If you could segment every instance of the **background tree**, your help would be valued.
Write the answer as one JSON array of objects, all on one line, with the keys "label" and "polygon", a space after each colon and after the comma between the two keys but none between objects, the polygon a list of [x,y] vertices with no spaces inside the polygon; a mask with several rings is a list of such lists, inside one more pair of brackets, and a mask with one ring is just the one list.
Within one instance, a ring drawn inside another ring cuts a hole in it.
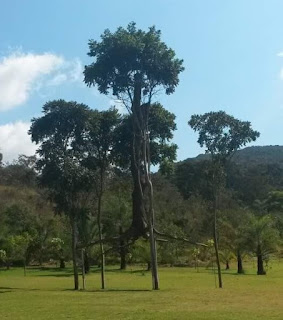
[{"label": "background tree", "polygon": [[5,243],[6,261],[8,268],[13,260],[18,260],[22,261],[24,268],[24,274],[26,277],[26,262],[28,249],[30,242],[32,239],[31,235],[30,235],[26,232],[20,235],[10,236],[6,239]]},{"label": "background tree", "polygon": [[222,288],[222,284],[221,269],[218,248],[217,214],[219,207],[219,197],[221,189],[225,186],[226,172],[227,163],[239,148],[256,139],[260,134],[256,131],[252,130],[250,122],[241,121],[227,114],[223,111],[211,112],[200,115],[193,115],[190,120],[189,123],[193,130],[198,132],[199,134],[198,142],[201,146],[206,148],[205,152],[209,154],[211,158],[211,175],[212,193],[213,199],[212,204],[212,208],[214,219],[214,223],[213,234],[216,258],[218,273],[219,287]]},{"label": "background tree", "polygon": [[261,217],[256,216],[251,214],[249,221],[245,229],[245,233],[246,245],[250,250],[250,251],[256,255],[257,259],[257,275],[265,275],[266,271],[264,268],[264,260],[269,260],[269,255],[276,252],[280,239],[278,230],[274,226],[274,222],[270,215],[265,215]]},{"label": "background tree", "polygon": [[105,287],[105,255],[103,241],[102,219],[103,201],[103,196],[106,188],[106,184],[107,175],[110,169],[110,166],[114,164],[113,146],[114,146],[116,135],[115,129],[119,125],[120,117],[116,109],[112,109],[100,112],[96,110],[92,110],[89,115],[88,128],[88,135],[85,140],[86,144],[85,150],[87,155],[83,163],[88,170],[92,170],[94,173],[94,188],[97,199],[97,222],[101,256],[101,286],[103,290]]},{"label": "background tree", "polygon": [[[135,222],[135,233],[139,236],[149,233],[151,251],[153,288],[158,290],[157,255],[154,231],[153,190],[150,173],[149,126],[149,112],[154,94],[163,87],[168,95],[173,93],[179,81],[178,76],[183,69],[182,60],[176,59],[174,50],[170,49],[160,39],[161,33],[154,27],[149,28],[148,32],[137,29],[135,23],[130,23],[126,29],[120,27],[112,34],[108,29],[102,34],[100,42],[89,40],[89,55],[96,60],[90,65],[85,67],[85,81],[89,86],[96,85],[101,93],[108,94],[111,88],[112,94],[123,102],[132,116],[132,130],[133,144],[132,156],[134,160],[132,170],[134,186],[137,195],[135,208],[139,207],[138,218]],[[142,189],[142,181],[144,181],[147,189]]]},{"label": "background tree", "polygon": [[93,181],[92,172],[82,165],[84,158],[81,146],[86,129],[89,113],[88,106],[74,102],[67,102],[63,100],[55,100],[45,104],[43,108],[43,116],[38,118],[33,118],[31,127],[29,133],[33,142],[40,145],[37,151],[39,158],[37,162],[37,168],[40,173],[39,177],[41,185],[48,190],[50,199],[54,202],[56,212],[65,214],[69,217],[72,233],[72,248],[75,290],[79,290],[77,249],[78,237],[78,222],[81,215],[86,213],[88,200]]}]

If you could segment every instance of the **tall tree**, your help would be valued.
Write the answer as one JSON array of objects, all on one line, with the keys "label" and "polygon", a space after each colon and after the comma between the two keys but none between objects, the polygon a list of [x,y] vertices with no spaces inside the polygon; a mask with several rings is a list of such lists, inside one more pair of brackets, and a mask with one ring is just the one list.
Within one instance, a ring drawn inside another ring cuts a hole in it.
[{"label": "tall tree", "polygon": [[226,175],[226,166],[238,149],[243,146],[259,137],[259,133],[251,128],[251,123],[247,121],[241,121],[227,114],[223,111],[211,112],[200,115],[193,115],[190,120],[189,124],[193,130],[198,132],[199,134],[198,142],[201,146],[206,148],[205,152],[211,155],[211,173],[212,195],[213,199],[212,204],[212,210],[214,219],[213,228],[213,234],[215,251],[218,271],[218,277],[219,287],[222,288],[222,282],[221,269],[218,248],[217,212],[219,209],[219,197],[221,190],[225,187]]},{"label": "tall tree", "polygon": [[[110,89],[114,95],[124,103],[131,115],[133,143],[132,148],[133,166],[132,171],[134,187],[137,191],[132,195],[139,195],[132,201],[136,203],[135,207],[139,207],[138,218],[135,222],[135,229],[139,230],[139,234],[149,234],[151,252],[153,289],[159,289],[159,284],[157,266],[157,260],[156,243],[154,235],[154,228],[155,222],[153,204],[153,189],[150,172],[149,127],[149,117],[153,96],[161,88],[165,89],[166,94],[172,94],[179,81],[178,74],[185,69],[182,65],[183,61],[176,58],[174,51],[161,41],[161,32],[154,27],[150,27],[147,32],[136,28],[135,23],[131,23],[125,28],[119,27],[116,32],[112,33],[108,30],[103,33],[100,41],[89,40],[89,55],[95,59],[91,65],[84,67],[85,82],[90,86],[96,85],[101,93],[108,94]],[[147,186],[144,190],[142,185]]]},{"label": "tall tree", "polygon": [[81,146],[82,140],[85,134],[89,115],[89,108],[85,105],[74,102],[67,102],[63,100],[54,100],[46,103],[43,108],[43,116],[38,118],[33,118],[31,127],[29,133],[33,142],[40,145],[37,151],[39,158],[37,162],[37,168],[40,172],[40,184],[49,191],[50,197],[55,204],[57,213],[63,213],[69,217],[72,233],[72,248],[75,290],[79,290],[78,265],[77,249],[78,237],[78,222],[80,215],[85,213],[88,196],[88,192],[92,189],[93,178],[92,171],[82,165],[84,158]]}]

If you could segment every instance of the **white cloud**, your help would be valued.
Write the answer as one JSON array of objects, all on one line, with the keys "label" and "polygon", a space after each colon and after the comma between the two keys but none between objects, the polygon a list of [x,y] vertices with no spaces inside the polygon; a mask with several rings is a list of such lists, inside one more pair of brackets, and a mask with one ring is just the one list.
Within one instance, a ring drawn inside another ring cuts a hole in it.
[{"label": "white cloud", "polygon": [[69,61],[65,61],[62,63],[58,72],[55,72],[49,80],[47,80],[46,85],[51,86],[57,86],[63,84],[61,83],[70,82],[78,82],[82,83],[83,81],[83,66],[80,60],[76,58],[76,59]]},{"label": "white cloud", "polygon": [[28,99],[31,93],[35,90],[39,92],[43,87],[54,86],[58,86],[68,82],[71,83],[83,81],[83,67],[81,62],[78,58],[71,60],[66,60],[62,57],[54,54],[48,53],[41,54],[25,53],[21,51],[17,51],[5,57],[0,58],[0,112],[11,109],[25,103]]},{"label": "white cloud", "polygon": [[9,123],[4,125],[0,125],[0,151],[3,155],[3,162],[11,161],[18,158],[18,154],[24,154],[29,156],[35,154],[36,145],[32,143],[30,137],[27,133],[30,127],[30,123],[28,122],[18,121],[14,123]]},{"label": "white cloud", "polygon": [[54,77],[47,81],[47,85],[52,86],[56,86],[60,85],[65,82],[67,81],[67,75],[63,73],[59,73],[54,76]]},{"label": "white cloud", "polygon": [[53,54],[46,53],[41,55],[28,53],[28,54],[17,52],[1,59],[0,64],[0,111],[8,110],[13,108],[26,102],[33,88],[43,75],[47,75],[63,64],[64,59]]},{"label": "white cloud", "polygon": [[278,57],[283,57],[283,51],[278,53],[277,54]]}]

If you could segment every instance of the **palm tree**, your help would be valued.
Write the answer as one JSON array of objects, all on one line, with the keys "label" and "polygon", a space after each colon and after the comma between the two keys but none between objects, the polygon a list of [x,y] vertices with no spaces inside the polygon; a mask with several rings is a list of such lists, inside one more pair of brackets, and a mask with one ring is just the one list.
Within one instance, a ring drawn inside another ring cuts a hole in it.
[{"label": "palm tree", "polygon": [[264,268],[264,262],[270,254],[276,252],[279,241],[279,234],[278,230],[274,227],[274,223],[270,215],[266,215],[259,217],[254,215],[250,215],[250,219],[249,223],[245,229],[245,239],[246,245],[252,253],[256,254],[257,258],[257,275],[265,275],[266,271]]}]

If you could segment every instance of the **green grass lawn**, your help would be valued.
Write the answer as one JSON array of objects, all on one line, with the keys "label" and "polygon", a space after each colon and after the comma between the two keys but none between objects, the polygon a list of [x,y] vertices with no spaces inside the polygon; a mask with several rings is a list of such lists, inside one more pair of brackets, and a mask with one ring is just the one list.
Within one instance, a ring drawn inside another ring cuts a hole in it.
[{"label": "green grass lawn", "polygon": [[106,276],[108,290],[103,291],[99,290],[99,273],[95,269],[87,278],[87,291],[76,292],[72,290],[73,284],[71,269],[60,271],[56,269],[29,269],[25,278],[22,269],[4,270],[0,271],[0,319],[20,320],[25,319],[87,319],[190,319],[229,320],[237,319],[244,320],[263,319],[267,320],[276,319],[283,320],[283,262],[273,261],[267,276],[257,276],[255,269],[251,264],[245,275],[235,275],[235,268],[223,274],[224,286],[223,290],[215,288],[215,276],[211,270],[202,269],[198,272],[191,268],[160,268],[160,281],[161,291],[151,291],[151,275],[147,272],[143,272],[134,268],[123,272],[113,269],[109,269]]}]

